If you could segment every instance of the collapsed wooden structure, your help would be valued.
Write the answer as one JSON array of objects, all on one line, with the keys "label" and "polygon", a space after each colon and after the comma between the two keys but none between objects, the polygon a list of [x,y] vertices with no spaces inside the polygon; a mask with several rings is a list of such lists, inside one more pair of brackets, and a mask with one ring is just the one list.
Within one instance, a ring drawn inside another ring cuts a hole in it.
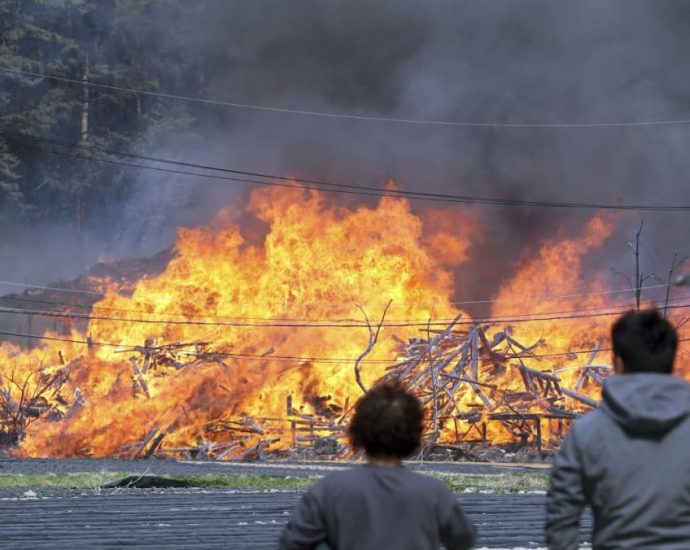
[{"label": "collapsed wooden structure", "polygon": [[[543,371],[527,366],[527,362],[539,357],[538,350],[545,345],[542,340],[526,345],[516,340],[509,329],[499,330],[488,325],[460,324],[459,317],[443,330],[427,330],[423,336],[406,342],[398,340],[398,360],[389,366],[380,381],[396,381],[419,396],[428,414],[424,446],[427,453],[437,447],[450,448],[469,443],[491,443],[493,434],[500,433],[502,441],[539,450],[557,448],[571,421],[581,414],[597,407],[598,403],[588,395],[592,386],[599,387],[610,372],[609,367],[593,364],[599,348],[593,350],[581,366],[568,368],[577,375],[568,377],[575,382],[568,388],[556,373]],[[165,432],[159,427],[152,429],[141,442],[123,448],[123,456],[140,457],[171,455],[186,459],[234,460],[260,459],[269,454],[311,453],[311,456],[346,458],[351,455],[345,441],[345,434],[356,396],[335,404],[329,396],[317,396],[309,400],[308,413],[293,403],[293,396],[287,395],[285,416],[280,418],[252,418],[246,415],[231,419],[222,419],[206,424],[195,445],[180,447],[163,447]],[[142,346],[127,351],[131,354],[133,392],[149,396],[145,377],[153,369],[168,368],[179,369],[210,362],[226,366],[224,354],[211,351],[208,343],[182,343],[158,346],[151,339]],[[378,332],[371,328],[372,338],[366,352],[356,362],[354,376],[362,382],[362,360],[375,343]]]},{"label": "collapsed wooden structure", "polygon": [[[599,349],[592,350],[586,363],[574,369],[580,373],[574,388],[567,388],[558,375],[528,367],[525,360],[539,358],[538,349],[544,345],[543,339],[527,346],[513,338],[509,329],[498,330],[491,326],[471,324],[459,327],[457,318],[443,331],[427,330],[427,337],[400,344],[399,351],[405,358],[390,367],[385,379],[396,380],[419,396],[429,413],[426,444],[429,449],[443,440],[446,446],[469,441],[487,442],[489,430],[503,435],[503,441],[511,440],[523,445],[532,445],[538,450],[557,447],[571,421],[582,413],[597,407],[598,403],[581,391],[592,384],[601,385],[609,372],[608,367],[593,364]],[[545,423],[549,428],[547,441],[543,435]]]}]

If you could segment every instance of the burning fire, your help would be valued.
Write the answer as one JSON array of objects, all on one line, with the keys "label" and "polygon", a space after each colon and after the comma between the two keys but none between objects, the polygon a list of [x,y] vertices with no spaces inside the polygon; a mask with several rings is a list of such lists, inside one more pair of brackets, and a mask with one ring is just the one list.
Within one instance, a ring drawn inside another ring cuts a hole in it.
[{"label": "burning fire", "polygon": [[[87,328],[67,336],[54,334],[37,349],[25,350],[7,342],[0,347],[0,362],[6,401],[20,409],[22,383],[29,394],[47,386],[44,411],[26,429],[19,451],[28,456],[119,456],[154,434],[165,434],[165,450],[196,447],[203,438],[223,442],[208,426],[224,422],[246,423],[247,439],[258,435],[252,419],[272,419],[273,448],[289,447],[286,401],[289,395],[298,413],[309,414],[335,403],[337,413],[362,394],[352,370],[356,359],[368,347],[370,334],[363,315],[367,314],[374,328],[391,301],[378,341],[362,363],[362,378],[367,387],[386,374],[399,349],[399,342],[422,336],[427,320],[448,322],[463,312],[451,302],[455,283],[451,270],[468,261],[467,249],[481,227],[472,213],[453,221],[453,231],[438,221],[424,225],[404,200],[383,197],[375,207],[346,208],[331,206],[318,193],[284,189],[254,191],[247,209],[268,231],[262,244],[248,242],[230,210],[223,210],[209,226],[179,230],[175,257],[161,275],[139,280],[131,294],[123,295],[114,283],[94,309]],[[604,289],[604,280],[586,283],[581,278],[583,255],[604,243],[614,230],[611,222],[595,216],[577,238],[547,242],[500,291],[490,316],[506,319],[514,337],[528,345],[543,338],[545,343],[538,353],[545,354],[607,346],[611,316],[575,319],[516,321],[527,313],[549,318],[619,305],[621,299],[595,293]],[[527,366],[542,372],[584,363],[582,357],[557,356],[525,359]],[[178,344],[166,351],[167,363],[135,363],[131,356]],[[541,301],[527,297],[574,294],[573,287],[588,295]],[[510,387],[516,383],[507,372],[495,374],[494,384]],[[469,406],[479,398],[468,391],[459,406]],[[227,458],[236,457],[244,448],[228,446]],[[195,362],[202,352],[206,360]]]}]

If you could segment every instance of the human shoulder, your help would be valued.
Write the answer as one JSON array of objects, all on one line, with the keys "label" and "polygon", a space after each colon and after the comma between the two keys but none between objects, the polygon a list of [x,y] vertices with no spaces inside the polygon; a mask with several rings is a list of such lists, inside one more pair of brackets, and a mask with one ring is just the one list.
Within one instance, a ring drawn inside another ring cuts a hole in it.
[{"label": "human shoulder", "polygon": [[320,480],[319,484],[330,487],[345,486],[351,486],[360,482],[383,474],[387,476],[393,476],[398,478],[404,480],[406,484],[414,486],[432,488],[438,490],[445,490],[446,486],[442,481],[426,475],[417,472],[405,466],[397,467],[386,467],[363,465],[356,465],[356,466],[336,472],[332,472]]},{"label": "human shoulder", "polygon": [[452,493],[446,484],[440,479],[422,473],[416,472],[408,468],[404,468],[405,474],[408,478],[410,484],[416,486],[421,490],[425,490],[433,493],[447,495]]},{"label": "human shoulder", "polygon": [[316,483],[314,487],[320,487],[329,488],[341,486],[347,486],[356,483],[366,476],[366,469],[361,465],[357,465],[350,468],[346,468],[333,472],[327,474]]},{"label": "human shoulder", "polygon": [[606,432],[610,428],[611,420],[601,409],[595,409],[574,420],[569,431],[568,437],[571,438],[578,448],[589,443],[592,440],[596,440],[602,437],[602,431]]},{"label": "human shoulder", "polygon": [[343,492],[343,488],[357,484],[349,470],[346,470],[329,473],[318,479],[303,495],[303,499],[307,499],[316,503],[320,506],[334,497]]}]

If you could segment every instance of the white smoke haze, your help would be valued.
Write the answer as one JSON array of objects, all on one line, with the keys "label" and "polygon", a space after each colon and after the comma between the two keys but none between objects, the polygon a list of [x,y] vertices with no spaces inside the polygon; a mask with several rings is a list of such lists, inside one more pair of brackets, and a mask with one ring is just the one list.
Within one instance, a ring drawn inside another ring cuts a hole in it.
[{"label": "white smoke haze", "polygon": [[[235,102],[306,110],[411,119],[512,123],[573,123],[628,122],[690,118],[690,73],[685,68],[690,57],[690,5],[672,1],[600,0],[502,2],[381,0],[377,2],[314,0],[293,3],[206,0],[190,37],[168,36],[171,43],[182,40],[203,71],[203,87],[188,94]],[[690,125],[607,128],[472,128],[334,119],[219,107],[195,107],[199,122],[190,130],[202,139],[183,136],[170,148],[146,152],[189,162],[362,185],[382,185],[389,175],[404,189],[493,197],[616,204],[690,204],[690,187],[685,180],[690,164],[686,149],[690,136]],[[85,264],[99,257],[149,255],[172,244],[177,226],[207,223],[223,204],[243,205],[248,187],[141,170],[134,194],[121,206],[118,228],[90,225],[83,263],[67,255],[56,261],[52,251],[70,239],[48,230],[27,259],[26,238],[10,239],[0,250],[0,259],[24,277],[39,283],[79,273]],[[564,235],[577,232],[594,212],[581,210],[481,207],[485,235],[471,251],[474,270],[465,269],[458,299],[488,297],[515,268],[517,260],[561,229]],[[674,249],[690,251],[687,213],[645,213],[646,270],[665,268]],[[589,261],[592,274],[630,261],[625,243],[639,224],[640,214],[625,214],[611,243]],[[352,203],[360,199],[335,195],[333,201]]]}]

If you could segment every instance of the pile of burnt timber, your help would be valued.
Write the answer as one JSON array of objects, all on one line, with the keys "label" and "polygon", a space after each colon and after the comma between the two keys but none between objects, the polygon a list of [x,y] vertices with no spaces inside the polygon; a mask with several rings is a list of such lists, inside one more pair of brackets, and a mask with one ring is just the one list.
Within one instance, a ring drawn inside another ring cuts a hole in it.
[{"label": "pile of burnt timber", "polygon": [[[583,393],[583,389],[593,384],[600,386],[610,371],[608,367],[592,365],[599,348],[593,351],[585,365],[568,370],[580,371],[577,382],[572,389],[565,387],[560,377],[555,374],[528,367],[525,361],[538,359],[536,351],[545,343],[541,340],[526,346],[512,337],[510,329],[498,330],[490,326],[476,325],[459,328],[456,320],[443,331],[428,330],[425,338],[418,338],[399,345],[401,360],[390,366],[384,379],[397,381],[420,397],[429,415],[424,448],[448,447],[465,442],[487,442],[493,424],[498,425],[500,431],[521,446],[531,446],[540,452],[544,448],[557,448],[571,421],[581,414],[597,407],[598,403]],[[545,425],[549,428],[547,441],[543,432]],[[449,431],[453,442],[447,444]]]},{"label": "pile of burnt timber", "polygon": [[134,354],[129,357],[132,371],[132,391],[135,396],[140,393],[150,398],[147,380],[148,375],[158,376],[165,375],[167,369],[178,370],[198,366],[209,363],[213,363],[225,368],[229,367],[224,361],[225,355],[212,350],[209,342],[180,342],[168,344],[156,345],[156,338],[147,338],[143,346],[137,346],[131,349],[124,350],[119,353]]},{"label": "pile of burnt timber", "polygon": [[[573,419],[599,405],[591,396],[610,372],[610,367],[593,364],[598,350],[593,351],[584,365],[568,367],[570,387],[566,387],[557,370],[546,372],[536,369],[543,340],[526,345],[516,340],[509,329],[500,330],[486,325],[459,325],[457,319],[443,330],[424,330],[421,337],[398,342],[398,358],[378,382],[395,380],[419,396],[428,412],[422,457],[449,456],[483,460],[504,441],[514,448],[538,450],[557,448]],[[358,393],[345,399],[343,403],[334,403],[331,396],[312,396],[303,403],[293,403],[294,396],[287,396],[284,414],[277,418],[254,418],[244,414],[231,418],[219,418],[200,427],[193,442],[182,446],[173,443],[175,431],[189,426],[150,426],[140,440],[122,447],[120,456],[130,458],[169,457],[200,460],[260,460],[269,456],[287,456],[303,458],[350,458],[351,454],[346,443],[346,431]],[[59,365],[37,370],[29,381],[5,375],[0,381],[0,435],[10,439],[0,443],[15,444],[20,440],[27,425],[37,419],[59,422],[78,412],[89,398],[77,389],[66,395],[63,389],[72,368],[87,358],[78,358],[68,364],[61,355]],[[227,354],[216,351],[209,342],[183,342],[159,344],[150,337],[142,345],[123,350],[131,366],[131,384],[133,395],[139,399],[156,399],[148,387],[154,378],[209,364],[228,369]],[[378,333],[372,329],[370,344],[355,364],[354,378],[362,385],[361,360],[375,345]]]},{"label": "pile of burnt timber", "polygon": [[[123,447],[121,457],[126,458],[177,458],[187,460],[206,460],[221,461],[225,460],[246,461],[263,460],[271,445],[279,441],[276,437],[270,438],[265,436],[264,429],[249,417],[243,417],[237,420],[226,420],[208,423],[204,427],[203,435],[198,435],[194,445],[179,447],[172,446],[164,447],[163,442],[170,429],[163,431],[158,426],[150,430],[141,442]],[[222,437],[222,441],[216,441],[218,436]]]},{"label": "pile of burnt timber", "polygon": [[[205,424],[202,432],[197,435],[194,445],[180,446],[165,446],[165,438],[174,431],[173,427],[154,426],[141,441],[124,446],[121,450],[121,456],[129,458],[172,457],[191,460],[262,460],[271,445],[280,440],[257,421],[246,414],[234,419],[221,419]],[[147,338],[143,345],[121,351],[120,353],[128,354],[131,367],[132,392],[134,397],[152,399],[148,384],[151,378],[171,375],[176,371],[212,364],[225,368],[229,368],[225,361],[226,354],[213,350],[209,342],[180,342],[158,345],[155,338]],[[230,388],[219,387],[231,393]]]},{"label": "pile of burnt timber", "polygon": [[[538,453],[558,448],[572,420],[598,406],[598,402],[586,394],[596,395],[605,378],[611,373],[610,367],[593,364],[598,352],[597,346],[584,364],[566,368],[576,382],[569,389],[555,370],[547,372],[533,368],[545,343],[541,340],[529,345],[516,341],[509,328],[501,330],[485,325],[458,326],[457,319],[443,331],[427,330],[424,338],[414,338],[407,342],[399,341],[398,360],[387,368],[387,372],[379,381],[396,381],[419,396],[427,412],[427,422],[421,457],[426,458],[449,456],[477,460],[499,459],[496,450],[512,449],[516,459],[527,456],[522,450]],[[294,408],[291,396],[287,398],[286,409],[290,432],[276,428],[284,443],[287,438],[290,444],[289,456],[304,458],[348,458],[352,456],[344,441],[355,398],[339,405],[332,403],[330,396],[309,399],[309,414]],[[257,419],[261,422],[281,419]]]},{"label": "pile of burnt timber", "polygon": [[[330,402],[330,396],[309,399],[309,413],[304,412],[304,405],[298,409],[293,407],[292,396],[287,395],[285,416],[280,418],[261,417],[256,419],[244,413],[236,418],[225,418],[206,423],[193,445],[181,446],[166,445],[166,438],[174,428],[158,426],[151,429],[141,441],[123,446],[120,456],[130,458],[170,457],[199,460],[260,460],[269,455],[287,454],[286,442],[290,450],[314,454],[320,457],[340,456],[347,452],[342,440],[348,415],[351,409],[348,400],[342,407]],[[133,397],[145,399],[152,399],[148,384],[153,377],[173,375],[175,371],[192,368],[207,364],[214,364],[224,368],[229,368],[225,361],[226,354],[213,350],[210,342],[181,342],[158,345],[155,338],[149,338],[142,345],[119,352],[129,356]],[[231,389],[219,386],[232,395]]]}]

